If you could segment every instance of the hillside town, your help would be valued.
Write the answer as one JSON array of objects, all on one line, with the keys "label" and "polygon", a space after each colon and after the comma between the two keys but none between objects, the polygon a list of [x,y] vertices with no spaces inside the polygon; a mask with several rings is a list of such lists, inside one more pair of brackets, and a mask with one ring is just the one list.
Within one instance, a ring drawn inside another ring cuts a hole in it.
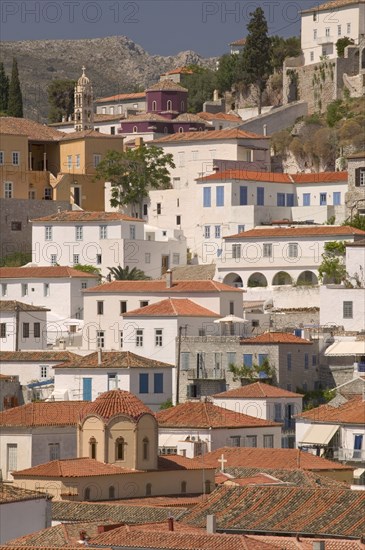
[{"label": "hillside town", "polygon": [[[86,62],[71,89],[72,112],[57,110],[58,119],[45,124],[23,114],[21,96],[21,68],[14,59],[11,80],[0,69],[0,211],[1,215],[0,292],[0,549],[106,548],[122,550],[275,550],[365,550],[365,0],[332,0],[302,11],[299,55],[284,56],[283,65],[270,75],[254,64],[255,24],[271,49],[272,44],[261,7],[254,10],[246,38],[233,38],[215,71],[221,71],[229,59],[238,72],[240,59],[247,75],[257,69],[255,79],[214,91],[195,112],[190,106],[196,69],[191,66],[176,67],[143,90],[98,97]],[[270,103],[270,83],[281,78],[282,99],[279,105]]]}]

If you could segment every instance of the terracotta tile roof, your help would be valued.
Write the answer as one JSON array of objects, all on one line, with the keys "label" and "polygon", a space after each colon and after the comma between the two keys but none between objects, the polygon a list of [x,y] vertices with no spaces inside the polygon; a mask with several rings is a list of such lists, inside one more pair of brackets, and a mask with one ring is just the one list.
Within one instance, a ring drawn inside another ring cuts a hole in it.
[{"label": "terracotta tile roof", "polygon": [[185,74],[193,74],[193,71],[187,67],[186,66],[182,66],[162,74],[164,75]]},{"label": "terracotta tile roof", "polygon": [[115,135],[107,134],[89,129],[91,130],[78,131],[66,133],[62,138],[61,136],[61,142],[74,140],[87,139],[93,138],[106,140],[107,139],[116,140],[120,140],[120,145],[122,148],[122,143],[123,137],[119,135]]},{"label": "terracotta tile roof", "polygon": [[215,514],[217,523],[217,530],[234,530],[239,532],[287,535],[305,534],[310,536],[353,537],[360,538],[365,531],[365,492],[337,489],[320,488],[316,489],[309,488],[278,486],[265,486],[231,487],[221,486],[210,495],[205,502],[198,505],[184,515],[182,522],[197,526],[204,526],[206,514]]},{"label": "terracotta tile roof", "polygon": [[144,222],[142,220],[135,218],[116,212],[107,212],[101,211],[97,212],[77,211],[62,211],[62,212],[46,216],[31,220],[33,222],[41,222],[45,221],[60,222],[82,222],[119,221],[123,221]]},{"label": "terracotta tile roof", "polygon": [[154,140],[153,144],[158,143],[193,141],[204,141],[208,140],[210,141],[215,140],[219,141],[224,140],[253,139],[269,139],[269,137],[234,128],[228,128],[230,129],[216,130],[209,130],[201,132],[183,132],[170,135]]},{"label": "terracotta tile roof", "polygon": [[49,498],[47,494],[42,492],[29,490],[11,485],[12,484],[4,483],[0,482],[0,504],[6,503],[26,500],[41,499],[47,499]]},{"label": "terracotta tile roof", "polygon": [[127,415],[135,421],[137,421],[142,415],[147,414],[154,416],[152,410],[133,394],[127,391],[115,389],[103,393],[96,398],[95,401],[89,403],[81,412],[80,420],[83,421],[87,416],[94,415],[98,416],[107,422],[116,415]]},{"label": "terracotta tile roof", "polygon": [[[224,476],[226,473],[226,479],[223,481],[228,481],[229,477],[235,481],[240,480],[252,479],[257,476],[264,475],[278,480],[282,483],[288,484],[300,487],[308,487],[317,488],[322,487],[342,489],[351,490],[350,486],[343,482],[331,478],[316,471],[296,469],[281,469],[250,467],[225,467]],[[223,474],[220,470],[218,474],[219,475]]]},{"label": "terracotta tile roof", "polygon": [[219,428],[274,427],[280,425],[277,423],[228,410],[208,402],[186,402],[173,407],[157,412],[156,416],[160,428],[167,428],[171,427],[178,428],[194,428],[209,429]]},{"label": "terracotta tile roof", "polygon": [[347,247],[364,247],[365,245],[365,239],[361,239],[354,242],[351,242],[345,243],[346,248]]},{"label": "terracotta tile roof", "polygon": [[15,352],[9,351],[0,351],[0,363],[3,362],[42,362],[46,361],[55,362],[66,362],[77,359],[79,356],[71,352],[67,351],[19,351]]},{"label": "terracotta tile roof", "polygon": [[195,123],[193,122],[205,124],[206,121],[201,117],[198,115],[191,113],[183,113],[174,118],[172,122],[190,122]]},{"label": "terracotta tile roof", "polygon": [[199,494],[195,494],[191,495],[187,494],[183,495],[179,494],[180,495],[156,496],[148,497],[124,499],[120,500],[117,499],[112,502],[119,502],[124,505],[143,506],[178,507],[176,508],[186,507],[190,507],[194,506],[200,502],[205,499],[205,495]]},{"label": "terracotta tile roof", "polygon": [[6,117],[0,117],[0,134],[20,135],[27,136],[30,141],[52,141],[56,142],[61,140],[63,133],[47,126],[26,118]]},{"label": "terracotta tile roof", "polygon": [[40,306],[37,306],[20,302],[15,300],[1,300],[0,303],[0,311],[13,312],[15,312],[18,307],[20,312],[21,311],[37,311],[46,312],[51,310]]},{"label": "terracotta tile roof", "polygon": [[289,470],[298,469],[315,471],[342,470],[354,470],[349,466],[345,466],[339,463],[331,461],[297,449],[274,449],[254,448],[232,447],[223,447],[204,455],[204,464],[218,468],[220,467],[219,460],[222,454],[227,461],[225,464],[225,469],[236,467],[273,469],[277,470],[280,469]]},{"label": "terracotta tile roof", "polygon": [[168,456],[158,456],[158,470],[161,471],[191,470],[200,470],[205,468],[210,470],[216,468],[212,466],[205,466],[200,460],[188,458],[181,455],[170,455]]},{"label": "terracotta tile roof", "polygon": [[358,395],[338,407],[334,407],[330,405],[322,405],[313,409],[301,413],[297,415],[297,418],[301,418],[311,420],[315,423],[320,423],[351,424],[358,424],[364,427],[365,423],[365,402],[362,397],[362,395]]},{"label": "terracotta tile roof", "polygon": [[[184,280],[210,280],[214,279],[216,268],[216,264],[208,264],[204,265],[189,265],[176,267],[171,270],[173,274],[173,281]],[[165,277],[160,278],[165,280]]]},{"label": "terracotta tile roof", "polygon": [[260,382],[257,382],[250,384],[236,388],[223,392],[213,395],[214,398],[284,398],[303,398],[303,395],[285,390],[281,388]]},{"label": "terracotta tile roof", "polygon": [[324,11],[328,10],[332,11],[355,4],[361,4],[365,2],[365,0],[331,0],[331,1],[318,5],[313,6],[311,9],[304,10],[300,13],[312,13],[318,11]]},{"label": "terracotta tile roof", "polygon": [[188,90],[179,84],[169,79],[165,79],[167,80],[160,81],[158,82],[146,89],[146,93],[152,91],[162,91],[166,90],[171,91],[188,92]]},{"label": "terracotta tile roof", "polygon": [[80,413],[88,404],[88,402],[78,401],[61,401],[53,402],[35,402],[8,409],[0,412],[0,427],[18,427],[61,426],[77,426]]},{"label": "terracotta tile roof", "polygon": [[181,316],[194,317],[220,317],[220,315],[197,304],[186,298],[170,298],[123,314],[123,317],[177,317]]},{"label": "terracotta tile roof", "polygon": [[169,123],[173,122],[165,117],[156,113],[153,113],[146,112],[142,113],[139,113],[135,115],[131,115],[121,120],[121,121],[122,127],[124,123],[133,122],[144,121]]},{"label": "terracotta tile roof", "polygon": [[272,227],[265,229],[261,229],[261,228],[249,230],[241,233],[225,237],[225,239],[235,239],[240,238],[244,239],[257,238],[261,239],[262,238],[275,237],[284,238],[291,237],[295,238],[308,237],[335,236],[348,237],[358,235],[365,236],[365,231],[348,226],[338,226],[324,225],[326,226],[296,227]]},{"label": "terracotta tile roof", "polygon": [[322,539],[325,544],[325,550],[364,550],[364,545],[360,541],[340,539],[333,539],[303,538],[291,537],[269,536],[258,536],[256,535],[251,537],[259,542],[266,542],[270,544],[275,548],[279,548],[281,550],[313,550],[315,542],[318,542]]},{"label": "terracotta tile roof", "polygon": [[145,99],[146,97],[146,93],[144,92],[138,92],[134,93],[131,93],[119,94],[112,96],[105,97],[99,98],[94,102],[96,103],[102,103],[116,101],[122,101],[132,99]]},{"label": "terracotta tile roof", "polygon": [[230,43],[230,45],[245,45],[246,41],[246,38],[242,38],[240,39],[239,39]]},{"label": "terracotta tile roof", "polygon": [[68,368],[72,369],[93,368],[99,368],[103,369],[118,368],[172,368],[171,364],[166,363],[155,360],[129,352],[124,351],[112,352],[102,351],[101,364],[99,364],[98,351],[85,356],[79,356],[75,355],[71,360],[67,360],[65,364],[56,365],[52,368]]},{"label": "terracotta tile roof", "polygon": [[294,174],[265,172],[242,170],[225,170],[227,171],[218,172],[201,178],[197,178],[197,181],[205,182],[206,181],[230,181],[234,180],[243,181],[257,181],[271,183],[286,183],[290,184],[297,183],[337,183],[340,181],[347,182],[348,172],[327,172],[308,174]]},{"label": "terracotta tile roof", "polygon": [[237,115],[226,113],[221,112],[217,113],[203,112],[199,112],[198,115],[201,118],[207,121],[221,120],[237,122],[237,123],[242,122],[242,118]]},{"label": "terracotta tile roof", "polygon": [[252,338],[244,338],[240,340],[241,345],[252,344],[287,344],[308,345],[312,345],[311,341],[304,339],[293,334],[284,332],[266,332]]},{"label": "terracotta tile roof", "polygon": [[29,279],[44,278],[89,278],[96,279],[99,277],[95,274],[88,273],[66,266],[41,266],[37,267],[0,267],[0,278],[3,279],[9,279],[7,278],[16,279],[25,278]]},{"label": "terracotta tile roof", "polygon": [[130,470],[102,462],[90,458],[82,457],[79,458],[56,460],[25,469],[12,472],[14,478],[32,477],[45,478],[51,477],[60,478],[74,478],[128,474],[129,473],[138,473],[138,470]]},{"label": "terracotta tile roof", "polygon": [[151,281],[115,281],[94,287],[85,290],[85,293],[91,292],[104,293],[161,293],[165,294],[186,293],[203,293],[232,292],[238,292],[243,293],[242,289],[232,287],[228,285],[212,280],[185,280],[174,281],[171,288],[167,288],[165,280],[153,280]]}]

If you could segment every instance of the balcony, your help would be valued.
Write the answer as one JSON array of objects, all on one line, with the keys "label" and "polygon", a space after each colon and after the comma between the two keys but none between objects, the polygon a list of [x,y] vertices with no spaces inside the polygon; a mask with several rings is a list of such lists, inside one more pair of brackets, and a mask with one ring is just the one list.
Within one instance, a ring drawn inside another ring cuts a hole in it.
[{"label": "balcony", "polygon": [[329,36],[325,36],[317,37],[314,41],[319,45],[332,44],[336,41],[334,37],[331,35],[327,35]]},{"label": "balcony", "polygon": [[208,369],[202,368],[200,371],[198,376],[197,369],[189,369],[187,372],[187,376],[188,380],[225,380],[226,370],[218,368],[214,369]]},{"label": "balcony", "polygon": [[365,449],[359,450],[343,448],[337,448],[339,449],[334,451],[334,458],[340,461],[353,462],[361,462],[365,463]]},{"label": "balcony", "polygon": [[242,338],[242,335],[230,335],[228,336],[186,336],[181,338],[181,341],[191,344],[197,343],[226,344],[224,343],[232,344],[234,343],[239,345]]}]

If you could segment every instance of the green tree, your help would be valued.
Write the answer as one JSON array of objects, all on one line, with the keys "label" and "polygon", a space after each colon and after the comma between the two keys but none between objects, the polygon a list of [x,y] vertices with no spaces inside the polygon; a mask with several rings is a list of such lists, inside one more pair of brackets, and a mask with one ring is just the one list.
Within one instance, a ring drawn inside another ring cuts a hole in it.
[{"label": "green tree", "polygon": [[337,40],[336,44],[336,48],[338,57],[344,57],[344,52],[345,48],[349,45],[354,44],[354,40],[349,38],[345,36]]},{"label": "green tree", "polygon": [[272,54],[272,46],[270,37],[268,35],[268,26],[262,8],[258,7],[254,12],[250,14],[251,19],[247,26],[248,32],[245,45],[241,54],[239,64],[242,81],[246,84],[252,85],[256,88],[258,96],[257,107],[258,105],[258,114],[261,114],[262,106],[262,97],[268,80],[273,71]]},{"label": "green tree", "polygon": [[48,87],[48,95],[49,111],[48,118],[50,123],[61,121],[63,116],[67,118],[74,114],[74,93],[75,81],[66,79],[54,79]]},{"label": "green tree", "polygon": [[333,241],[325,244],[324,248],[324,252],[322,255],[322,261],[318,269],[319,276],[319,280],[327,284],[330,283],[339,284],[346,279],[346,270],[344,261],[345,249],[345,243],[341,241]]},{"label": "green tree", "polygon": [[112,195],[111,206],[137,205],[139,208],[139,214],[142,218],[142,209],[143,199],[148,196],[149,189],[165,189],[170,187],[171,183],[168,167],[174,168],[173,158],[171,154],[164,154],[163,150],[155,146],[150,146],[142,145],[141,147],[121,152],[113,151],[109,151],[102,162],[100,162],[96,170],[96,179],[101,179],[112,183],[111,191]]},{"label": "green tree", "polygon": [[4,113],[3,114],[7,113],[8,106],[9,86],[9,79],[5,72],[4,65],[1,61],[0,64],[0,113]]},{"label": "green tree", "polygon": [[116,267],[108,267],[111,276],[112,274],[115,280],[149,280],[152,278],[147,276],[143,271],[135,267],[130,270],[128,265],[124,269],[120,265]]},{"label": "green tree", "polygon": [[188,98],[188,112],[197,113],[202,111],[204,102],[212,100],[213,93],[217,86],[217,82],[216,73],[210,69],[199,67],[194,65],[187,67],[193,71],[193,73],[184,75],[182,81],[183,86],[187,87],[189,91]]},{"label": "green tree", "polygon": [[237,366],[233,364],[229,364],[229,370],[233,375],[233,379],[236,381],[240,379],[245,379],[255,383],[258,379],[262,382],[273,383],[276,378],[276,372],[274,367],[270,363],[268,359],[265,359],[262,364],[263,365],[253,364],[251,368],[251,366],[242,365],[244,366]]},{"label": "green tree", "polygon": [[13,61],[11,77],[9,87],[8,108],[7,112],[8,116],[23,118],[23,102],[18,70],[17,62],[16,58],[13,58]]},{"label": "green tree", "polygon": [[272,65],[275,70],[282,70],[283,65],[285,58],[290,57],[297,57],[302,53],[301,46],[301,42],[299,37],[290,37],[286,39],[279,36],[275,35],[271,37],[272,53]]},{"label": "green tree", "polygon": [[365,231],[365,216],[358,214],[356,214],[353,218],[346,221],[343,225],[349,226]]},{"label": "green tree", "polygon": [[238,61],[239,58],[237,54],[224,54],[219,60],[219,65],[218,69],[216,73],[216,82],[218,91],[222,93],[226,91],[230,91],[234,83],[236,82]]},{"label": "green tree", "polygon": [[94,274],[100,276],[101,272],[101,270],[92,265],[84,264],[77,264],[73,266],[73,270],[74,269],[87,273],[89,273]]}]

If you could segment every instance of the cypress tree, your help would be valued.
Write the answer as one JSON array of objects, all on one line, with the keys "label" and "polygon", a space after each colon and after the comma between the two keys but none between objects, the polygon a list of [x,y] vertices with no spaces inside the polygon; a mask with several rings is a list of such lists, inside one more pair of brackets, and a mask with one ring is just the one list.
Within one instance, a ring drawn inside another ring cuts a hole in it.
[{"label": "cypress tree", "polygon": [[8,103],[9,83],[9,79],[5,72],[3,63],[1,61],[0,64],[0,113],[7,113]]},{"label": "cypress tree", "polygon": [[19,78],[18,69],[16,58],[13,58],[12,72],[11,77],[9,88],[8,110],[7,112],[8,116],[23,118],[23,104],[22,95]]}]

